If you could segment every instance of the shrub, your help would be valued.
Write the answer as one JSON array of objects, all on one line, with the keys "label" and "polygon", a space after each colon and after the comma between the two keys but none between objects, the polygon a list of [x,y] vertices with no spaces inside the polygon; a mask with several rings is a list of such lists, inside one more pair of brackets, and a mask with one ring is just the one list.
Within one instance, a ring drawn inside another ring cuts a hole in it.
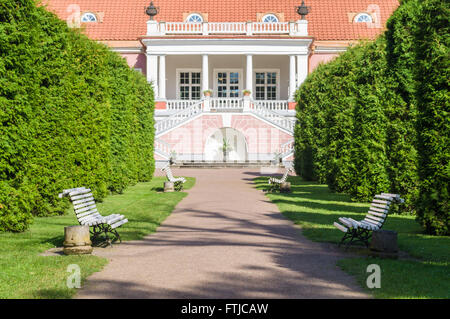
[{"label": "shrub", "polygon": [[357,45],[327,64],[319,66],[307,79],[297,92],[297,123],[295,132],[296,144],[295,166],[298,173],[303,177],[325,181],[333,191],[350,193],[356,199],[368,199],[378,192],[387,190],[389,186],[386,170],[385,129],[384,124],[386,120],[385,116],[386,96],[384,72],[385,68],[385,43],[383,38],[373,43]]},{"label": "shrub", "polygon": [[391,191],[402,195],[406,202],[405,208],[409,211],[413,210],[414,200],[417,196],[418,186],[416,137],[415,123],[417,115],[417,108],[415,98],[415,82],[413,74],[414,59],[414,31],[417,25],[419,12],[422,1],[416,0],[404,0],[401,5],[388,20],[387,25],[386,38],[387,42],[386,53],[388,66],[387,73],[392,80],[387,83],[389,87],[388,93],[393,94],[392,103],[387,105],[386,113],[388,118],[386,132],[386,146],[389,163],[387,169],[389,176]]},{"label": "shrub", "polygon": [[414,33],[415,51],[415,73],[417,84],[416,94],[418,111],[417,127],[418,139],[418,172],[420,181],[419,188],[420,193],[417,199],[417,217],[428,233],[442,235],[449,235],[449,216],[450,166],[449,162],[450,156],[450,118],[449,114],[450,104],[449,84],[450,72],[450,36],[449,22],[450,6],[449,1],[433,0],[425,0],[422,5],[417,24],[417,28]]},{"label": "shrub", "polygon": [[56,197],[62,189],[83,186],[91,187],[97,200],[103,198],[109,190],[120,192],[128,185],[140,180],[149,180],[153,173],[153,93],[143,76],[130,69],[122,58],[103,45],[90,40],[77,30],[69,30],[64,22],[41,7],[36,7],[32,0],[5,0],[0,7],[0,101],[0,180],[0,231],[24,231],[31,221],[31,216],[45,216],[64,213],[67,203]]}]

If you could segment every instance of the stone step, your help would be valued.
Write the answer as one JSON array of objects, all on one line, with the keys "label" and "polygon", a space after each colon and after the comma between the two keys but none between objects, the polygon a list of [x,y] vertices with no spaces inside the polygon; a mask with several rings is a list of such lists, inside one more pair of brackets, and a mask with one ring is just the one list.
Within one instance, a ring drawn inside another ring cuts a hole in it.
[{"label": "stone step", "polygon": [[[233,162],[219,162],[198,161],[192,162],[178,162],[171,166],[173,167],[180,168],[255,168],[271,166],[274,164],[270,161],[257,161],[237,162],[239,161]],[[284,168],[284,166],[282,165],[278,167]]]}]

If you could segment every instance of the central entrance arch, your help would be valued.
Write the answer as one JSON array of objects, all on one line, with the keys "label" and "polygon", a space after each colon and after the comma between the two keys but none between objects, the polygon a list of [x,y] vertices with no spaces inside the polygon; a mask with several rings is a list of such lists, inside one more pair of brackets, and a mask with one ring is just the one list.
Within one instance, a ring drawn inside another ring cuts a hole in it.
[{"label": "central entrance arch", "polygon": [[219,129],[206,140],[204,153],[206,161],[224,161],[223,144],[225,140],[230,147],[230,149],[226,158],[227,161],[246,161],[248,157],[247,146],[247,142],[244,135],[239,131],[233,128],[228,127]]}]

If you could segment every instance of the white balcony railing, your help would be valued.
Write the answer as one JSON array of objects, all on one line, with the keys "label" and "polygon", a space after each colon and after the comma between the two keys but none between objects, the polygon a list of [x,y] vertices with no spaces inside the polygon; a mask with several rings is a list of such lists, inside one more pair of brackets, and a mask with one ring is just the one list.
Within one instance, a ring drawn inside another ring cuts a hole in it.
[{"label": "white balcony railing", "polygon": [[[211,98],[210,101],[211,109],[219,109],[224,108],[228,109],[241,108],[243,107],[243,102],[242,98]],[[288,111],[289,102],[286,100],[254,100],[254,103],[259,105],[264,108],[274,111]],[[167,100],[167,110],[172,111],[177,111],[185,109],[199,102],[199,100]]]},{"label": "white balcony railing", "polygon": [[243,107],[243,102],[242,98],[211,98],[210,101],[210,108],[214,110],[227,109],[242,109]]},{"label": "white balcony railing", "polygon": [[199,102],[199,100],[168,100],[167,103],[167,110],[172,110],[170,111],[177,110],[182,110],[187,108]]},{"label": "white balcony railing", "polygon": [[255,100],[254,103],[258,104],[267,109],[274,111],[288,111],[289,102],[285,100]]},{"label": "white balcony railing", "polygon": [[193,35],[209,35],[224,34],[247,35],[249,36],[257,34],[282,34],[294,36],[308,36],[307,26],[308,24],[307,20],[299,20],[295,22],[280,22],[274,23],[252,22],[210,22],[198,23],[176,22],[157,22],[152,20],[148,21],[147,34],[149,36],[180,35],[180,34]]}]

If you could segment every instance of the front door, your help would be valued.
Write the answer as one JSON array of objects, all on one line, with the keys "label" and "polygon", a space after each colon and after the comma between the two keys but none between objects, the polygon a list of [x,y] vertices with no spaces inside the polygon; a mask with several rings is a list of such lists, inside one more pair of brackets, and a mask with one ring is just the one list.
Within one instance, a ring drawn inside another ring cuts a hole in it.
[{"label": "front door", "polygon": [[239,98],[241,95],[241,86],[242,82],[241,75],[242,72],[239,70],[215,70],[215,96],[218,98]]}]

